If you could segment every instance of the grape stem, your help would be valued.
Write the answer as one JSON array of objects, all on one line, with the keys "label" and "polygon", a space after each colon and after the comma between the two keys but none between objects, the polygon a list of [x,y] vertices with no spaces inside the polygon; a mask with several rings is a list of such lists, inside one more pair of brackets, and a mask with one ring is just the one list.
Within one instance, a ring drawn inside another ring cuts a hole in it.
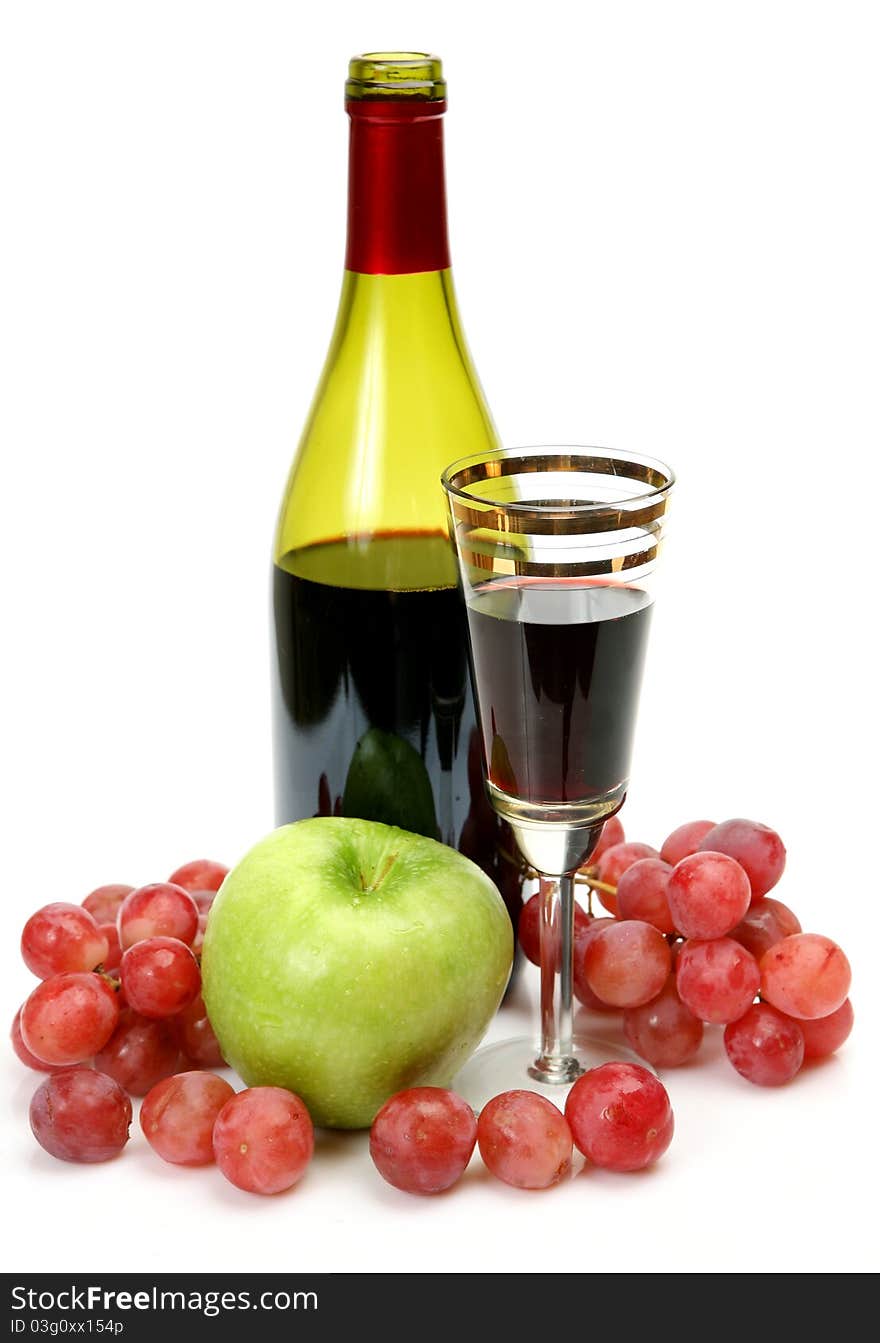
[{"label": "grape stem", "polygon": [[[580,870],[575,874],[574,880],[576,885],[587,885],[592,889],[598,890],[616,896],[617,886],[602,881],[593,875],[595,869],[588,867]],[[502,858],[517,866],[526,879],[535,879],[541,876],[534,868],[507,850],[503,846],[499,846],[498,852]]]},{"label": "grape stem", "polygon": [[[588,867],[580,870],[574,876],[575,887],[585,885],[588,889],[588,914],[593,917],[593,891],[599,891],[616,897],[617,886],[600,880],[594,874],[595,868]],[[502,846],[498,848],[500,855],[519,869],[525,879],[533,879],[540,878],[540,874],[533,868],[516,855],[512,854]]]},{"label": "grape stem", "polygon": [[601,881],[593,875],[595,869],[587,867],[575,874],[575,889],[579,885],[587,887],[587,911],[590,917],[594,917],[593,895],[594,891],[601,891],[611,895],[616,895],[617,886]]},{"label": "grape stem", "polygon": [[617,891],[617,886],[599,880],[589,874],[589,869],[577,874],[575,878],[576,884],[585,884],[589,886],[591,890],[598,890],[615,896]]}]

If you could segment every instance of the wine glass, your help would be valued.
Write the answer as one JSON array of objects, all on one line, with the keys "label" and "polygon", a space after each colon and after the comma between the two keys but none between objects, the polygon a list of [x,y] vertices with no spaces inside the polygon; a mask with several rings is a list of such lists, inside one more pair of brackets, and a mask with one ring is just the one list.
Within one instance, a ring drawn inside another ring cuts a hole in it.
[{"label": "wine glass", "polygon": [[488,451],[453,462],[442,475],[467,614],[470,661],[481,736],[485,787],[495,812],[510,825],[523,858],[538,873],[540,885],[541,1039],[519,1038],[482,1048],[457,1076],[455,1086],[477,1109],[498,1092],[517,1087],[541,1091],[559,1103],[583,1071],[611,1059],[636,1060],[631,1052],[610,1042],[574,1034],[572,1004],[574,876],[595,850],[605,821],[620,809],[626,794],[635,721],[652,610],[651,586],[674,477],[667,465],[645,456],[588,447],[529,447]]}]

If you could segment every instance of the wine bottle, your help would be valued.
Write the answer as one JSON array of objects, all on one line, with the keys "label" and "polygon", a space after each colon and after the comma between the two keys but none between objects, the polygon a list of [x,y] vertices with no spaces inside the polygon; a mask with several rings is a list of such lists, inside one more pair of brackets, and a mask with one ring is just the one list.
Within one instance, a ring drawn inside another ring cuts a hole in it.
[{"label": "wine bottle", "polygon": [[287,483],[275,540],[273,665],[277,820],[282,823],[314,815],[354,815],[401,826],[458,847],[493,875],[515,919],[521,899],[521,876],[499,840],[499,824],[484,796],[462,611],[439,474],[455,458],[497,446],[497,436],[462,333],[449,263],[442,140],[447,91],[439,59],[419,53],[377,53],[352,59],[345,91],[350,133],[347,255],[341,298],[328,356]]}]

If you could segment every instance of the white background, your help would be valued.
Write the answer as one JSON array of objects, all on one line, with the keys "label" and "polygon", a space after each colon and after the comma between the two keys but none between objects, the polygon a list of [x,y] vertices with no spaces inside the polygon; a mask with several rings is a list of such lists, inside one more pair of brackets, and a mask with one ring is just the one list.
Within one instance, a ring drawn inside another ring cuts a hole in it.
[{"label": "white background", "polygon": [[582,1175],[558,1190],[528,1196],[488,1180],[477,1159],[460,1187],[434,1201],[407,1198],[378,1179],[361,1136],[325,1136],[303,1185],[276,1200],[245,1196],[210,1169],[186,1173],[159,1162],[137,1131],[121,1160],[94,1169],[54,1163],[30,1138],[25,1111],[36,1080],[8,1056],[3,1066],[4,1182],[12,1236],[8,1269],[838,1270],[875,1268],[877,964],[877,369],[878,365],[877,10],[871,3],[683,3],[333,3],[5,3],[0,40],[2,329],[3,825],[3,1009],[10,1017],[33,983],[17,958],[18,931],[29,911],[48,900],[78,900],[98,882],[154,880],[198,854],[232,862],[272,825],[268,692],[268,563],[277,503],[331,329],[343,257],[346,135],[341,88],[351,53],[410,45],[442,54],[451,84],[446,150],[453,252],[462,315],[489,400],[506,441],[589,441],[652,451],[680,472],[625,820],[631,837],[657,842],[682,819],[747,814],[777,825],[789,848],[780,894],[809,928],[840,938],[854,962],[857,1029],[842,1055],[777,1093],[748,1086],[718,1057],[667,1077],[679,1129],[663,1163],[643,1176]]}]

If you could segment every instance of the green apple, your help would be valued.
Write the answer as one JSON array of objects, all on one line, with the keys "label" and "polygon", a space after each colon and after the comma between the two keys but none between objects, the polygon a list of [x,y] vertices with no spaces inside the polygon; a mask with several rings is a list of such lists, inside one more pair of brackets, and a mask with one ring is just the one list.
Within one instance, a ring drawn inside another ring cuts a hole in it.
[{"label": "green apple", "polygon": [[387,1097],[404,1087],[448,1084],[476,1048],[501,1000],[512,965],[513,943],[510,920],[497,889],[481,869],[448,846],[397,828],[352,818],[314,818],[280,828],[258,843],[226,878],[212,906],[203,948],[203,990],[208,1013],[225,1058],[249,1085],[280,1085],[300,1095],[318,1125],[341,1128],[367,1127]]}]

